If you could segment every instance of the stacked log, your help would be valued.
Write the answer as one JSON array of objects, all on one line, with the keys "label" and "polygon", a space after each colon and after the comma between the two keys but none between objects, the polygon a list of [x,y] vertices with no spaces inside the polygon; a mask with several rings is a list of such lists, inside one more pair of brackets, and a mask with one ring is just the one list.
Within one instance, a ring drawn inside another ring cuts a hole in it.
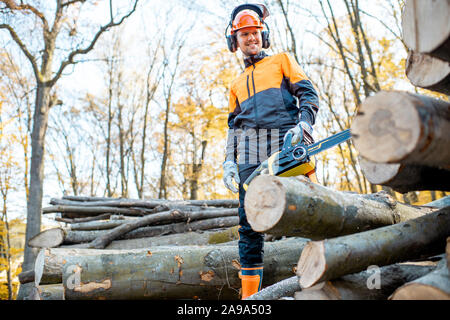
[{"label": "stacked log", "polygon": [[[51,214],[61,226],[42,231],[27,243],[36,250],[42,250],[36,261],[36,270],[22,272],[19,276],[20,284],[29,287],[26,299],[58,299],[67,298],[62,281],[62,266],[68,258],[84,260],[91,256],[96,260],[112,250],[116,253],[130,254],[134,250],[143,250],[148,253],[164,248],[169,252],[182,246],[189,251],[187,246],[206,246],[210,252],[226,243],[229,247],[237,247],[238,233],[238,201],[229,199],[205,200],[166,200],[154,199],[146,200],[136,199],[72,196],[65,196],[60,199],[50,199],[50,206],[43,208],[43,214]],[[54,250],[73,250],[62,260],[49,254],[50,247]],[[159,293],[155,292],[152,298],[157,298]],[[44,262],[46,267],[42,270]],[[165,295],[161,292],[161,298]]]},{"label": "stacked log", "polygon": [[[415,288],[426,283],[434,288],[422,290],[423,294],[430,291],[434,292],[433,298],[445,299],[450,288],[447,270],[436,266],[437,261],[447,261],[443,254],[450,235],[450,214],[449,197],[421,206],[408,205],[397,201],[384,192],[367,195],[337,191],[314,183],[305,177],[279,177],[267,175],[260,175],[252,181],[246,193],[245,202],[248,221],[254,230],[268,234],[304,237],[310,239],[302,250],[298,260],[296,275],[267,287],[248,299],[253,300],[265,300],[293,297],[300,300],[321,299],[343,300],[384,299],[397,299],[393,297],[417,297],[403,294],[400,289],[408,284]],[[379,288],[374,288],[371,282],[373,269],[379,279]]]},{"label": "stacked log", "polygon": [[[354,144],[360,155],[360,166],[368,181],[374,184],[390,187],[400,193],[423,190],[433,190],[450,191],[450,123],[450,102],[421,95],[395,91],[382,91],[365,100],[361,105],[351,127]],[[409,48],[406,65],[406,74],[411,83],[415,86],[447,95],[450,95],[450,1],[428,1],[406,0],[402,16],[403,41]]]}]

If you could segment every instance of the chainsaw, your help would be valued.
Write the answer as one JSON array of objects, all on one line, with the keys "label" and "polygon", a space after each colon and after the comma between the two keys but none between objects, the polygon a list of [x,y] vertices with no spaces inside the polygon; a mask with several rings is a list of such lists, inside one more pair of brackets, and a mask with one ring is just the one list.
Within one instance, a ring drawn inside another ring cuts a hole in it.
[{"label": "chainsaw", "polygon": [[350,139],[351,135],[350,128],[315,143],[307,145],[302,141],[292,146],[292,133],[288,133],[286,137],[281,150],[276,152],[258,166],[252,174],[246,180],[243,185],[244,190],[247,190],[250,183],[255,177],[261,174],[267,174],[275,176],[286,177],[302,175],[306,175],[307,176],[315,172],[315,160],[312,156]]}]

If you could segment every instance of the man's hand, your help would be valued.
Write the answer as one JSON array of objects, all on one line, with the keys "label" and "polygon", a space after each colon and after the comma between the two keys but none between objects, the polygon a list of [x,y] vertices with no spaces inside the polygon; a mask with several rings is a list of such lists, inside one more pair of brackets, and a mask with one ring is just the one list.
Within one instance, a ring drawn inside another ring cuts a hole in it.
[{"label": "man's hand", "polygon": [[284,140],[286,140],[286,136],[290,133],[292,133],[292,138],[291,142],[293,146],[299,142],[303,142],[308,145],[314,143],[314,140],[312,136],[313,130],[312,126],[308,123],[304,121],[300,121],[296,126],[288,130],[284,137]]},{"label": "man's hand", "polygon": [[223,180],[225,185],[228,189],[234,193],[238,193],[238,189],[235,186],[232,181],[234,177],[234,179],[239,186],[240,180],[236,163],[232,161],[228,160],[223,163],[223,167],[224,173]]}]

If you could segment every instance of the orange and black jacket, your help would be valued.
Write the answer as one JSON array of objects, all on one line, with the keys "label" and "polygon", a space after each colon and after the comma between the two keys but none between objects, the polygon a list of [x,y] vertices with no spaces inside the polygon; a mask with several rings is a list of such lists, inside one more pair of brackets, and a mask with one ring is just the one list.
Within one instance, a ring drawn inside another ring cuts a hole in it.
[{"label": "orange and black jacket", "polygon": [[314,124],[319,104],[317,93],[313,85],[297,62],[287,52],[269,56],[263,51],[256,56],[245,59],[245,71],[236,78],[232,83],[230,90],[228,125],[230,129],[262,128],[269,129],[281,129],[295,126],[301,120],[305,121],[312,125]]}]

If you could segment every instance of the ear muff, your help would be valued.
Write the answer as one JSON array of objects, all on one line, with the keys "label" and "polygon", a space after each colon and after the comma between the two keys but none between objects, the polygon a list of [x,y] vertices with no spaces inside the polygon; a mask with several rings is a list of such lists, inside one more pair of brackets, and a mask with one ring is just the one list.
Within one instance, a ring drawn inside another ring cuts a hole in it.
[{"label": "ear muff", "polygon": [[270,34],[270,30],[267,24],[264,21],[264,24],[267,29],[267,31],[263,31],[261,32],[262,42],[262,48],[266,49],[270,47],[270,37],[269,39]]},{"label": "ear muff", "polygon": [[229,51],[233,52],[233,53],[237,51],[237,42],[236,35],[234,34],[227,35],[227,31],[230,26],[230,23],[225,30],[225,35],[227,42],[227,44]]}]

